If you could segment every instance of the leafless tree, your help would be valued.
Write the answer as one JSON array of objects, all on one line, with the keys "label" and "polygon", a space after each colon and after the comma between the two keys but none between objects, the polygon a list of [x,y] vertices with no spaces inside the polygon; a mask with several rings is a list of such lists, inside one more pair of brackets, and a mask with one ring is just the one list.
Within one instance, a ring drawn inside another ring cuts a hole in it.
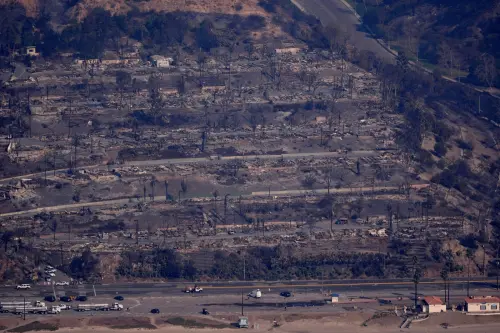
[{"label": "leafless tree", "polygon": [[202,83],[202,77],[205,69],[207,58],[205,53],[203,52],[199,52],[201,53],[198,53],[196,61],[198,66],[199,80],[199,84],[201,87]]},{"label": "leafless tree", "polygon": [[328,169],[324,175],[325,177],[325,182],[327,186],[327,194],[330,195],[330,190],[333,183],[334,178],[333,169]]},{"label": "leafless tree", "polygon": [[491,55],[484,52],[481,56],[479,64],[476,68],[474,73],[480,80],[488,84],[489,87],[491,88],[495,79],[497,76],[497,71],[496,67],[495,58]]},{"label": "leafless tree", "polygon": [[155,124],[159,124],[159,119],[161,118],[162,110],[165,104],[160,90],[160,86],[159,77],[151,75],[148,80],[149,100],[150,108],[150,112],[152,116],[153,116],[155,120]]},{"label": "leafless tree", "polygon": [[181,180],[180,187],[181,185],[181,190],[185,196],[186,192],[187,194],[188,188],[188,184],[186,178],[184,178]]},{"label": "leafless tree", "polygon": [[314,92],[318,87],[319,80],[319,76],[317,72],[305,70],[301,70],[297,75],[298,79],[307,87],[308,92]]},{"label": "leafless tree", "polygon": [[151,195],[151,200],[154,201],[155,193],[155,186],[157,182],[157,180],[155,176],[154,175],[152,176],[151,177],[150,183],[152,192]]}]

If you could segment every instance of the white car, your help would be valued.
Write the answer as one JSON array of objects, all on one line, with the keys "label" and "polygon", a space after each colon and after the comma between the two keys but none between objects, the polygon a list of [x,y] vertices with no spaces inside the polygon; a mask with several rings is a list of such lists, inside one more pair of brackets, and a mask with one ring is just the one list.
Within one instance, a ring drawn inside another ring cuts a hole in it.
[{"label": "white car", "polygon": [[71,306],[66,304],[60,304],[59,307],[61,310],[70,310],[71,308]]},{"label": "white car", "polygon": [[50,275],[48,276],[55,277],[56,275],[56,274],[52,272],[46,274]]},{"label": "white car", "polygon": [[31,289],[31,286],[28,284],[20,284],[22,285],[17,285],[16,288],[17,290],[22,289]]},{"label": "white car", "polygon": [[46,269],[45,272],[48,273],[54,273],[57,271],[54,269]]},{"label": "white car", "polygon": [[54,284],[57,286],[68,286],[69,284],[69,282],[65,281],[59,281]]}]

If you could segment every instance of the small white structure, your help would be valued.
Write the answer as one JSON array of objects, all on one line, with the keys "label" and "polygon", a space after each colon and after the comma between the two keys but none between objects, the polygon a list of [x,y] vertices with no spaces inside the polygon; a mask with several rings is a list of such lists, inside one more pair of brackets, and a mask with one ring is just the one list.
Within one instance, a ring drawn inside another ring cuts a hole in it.
[{"label": "small white structure", "polygon": [[151,55],[152,64],[154,67],[163,68],[168,68],[173,62],[173,58],[161,56],[162,55],[153,55],[152,57]]},{"label": "small white structure", "polygon": [[40,55],[37,51],[35,46],[30,46],[26,47],[26,55],[34,57],[38,57]]},{"label": "small white structure", "polygon": [[500,298],[492,296],[473,296],[465,298],[465,308],[467,312],[499,312],[500,304]]},{"label": "small white structure", "polygon": [[301,48],[297,47],[284,47],[282,48],[276,48],[275,50],[276,54],[288,54],[295,55],[301,52]]},{"label": "small white structure", "polygon": [[422,304],[423,312],[428,313],[435,313],[446,312],[446,305],[442,302],[440,298],[436,296],[427,296],[422,300]]},{"label": "small white structure", "polygon": [[339,301],[340,295],[338,294],[333,293],[335,294],[331,294],[331,302],[334,303],[338,303]]}]

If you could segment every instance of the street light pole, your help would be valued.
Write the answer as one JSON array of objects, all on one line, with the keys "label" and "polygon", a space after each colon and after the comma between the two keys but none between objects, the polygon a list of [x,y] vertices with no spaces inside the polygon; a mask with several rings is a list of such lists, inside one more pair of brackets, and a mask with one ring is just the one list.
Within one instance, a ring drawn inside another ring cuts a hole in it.
[{"label": "street light pole", "polygon": [[[244,316],[244,301],[243,290],[243,286],[241,289],[241,315]],[[246,279],[246,260],[247,259],[243,258],[243,281],[247,280]]]},{"label": "street light pole", "polygon": [[23,313],[23,320],[26,320],[26,298],[24,295],[23,300],[24,300],[23,305],[24,308]]}]

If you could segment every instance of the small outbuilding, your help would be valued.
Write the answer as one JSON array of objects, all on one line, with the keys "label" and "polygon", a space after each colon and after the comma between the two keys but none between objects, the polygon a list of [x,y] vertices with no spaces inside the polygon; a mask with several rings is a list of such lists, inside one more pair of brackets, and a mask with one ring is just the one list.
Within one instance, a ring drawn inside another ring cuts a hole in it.
[{"label": "small outbuilding", "polygon": [[162,55],[155,55],[151,56],[152,65],[155,67],[162,68],[169,68],[173,62],[173,58],[161,56]]},{"label": "small outbuilding", "polygon": [[465,310],[468,312],[499,312],[500,304],[500,298],[493,296],[473,296],[465,298]]},{"label": "small outbuilding", "polygon": [[422,301],[422,311],[426,313],[435,313],[446,312],[446,306],[439,297],[435,296],[426,296]]}]

